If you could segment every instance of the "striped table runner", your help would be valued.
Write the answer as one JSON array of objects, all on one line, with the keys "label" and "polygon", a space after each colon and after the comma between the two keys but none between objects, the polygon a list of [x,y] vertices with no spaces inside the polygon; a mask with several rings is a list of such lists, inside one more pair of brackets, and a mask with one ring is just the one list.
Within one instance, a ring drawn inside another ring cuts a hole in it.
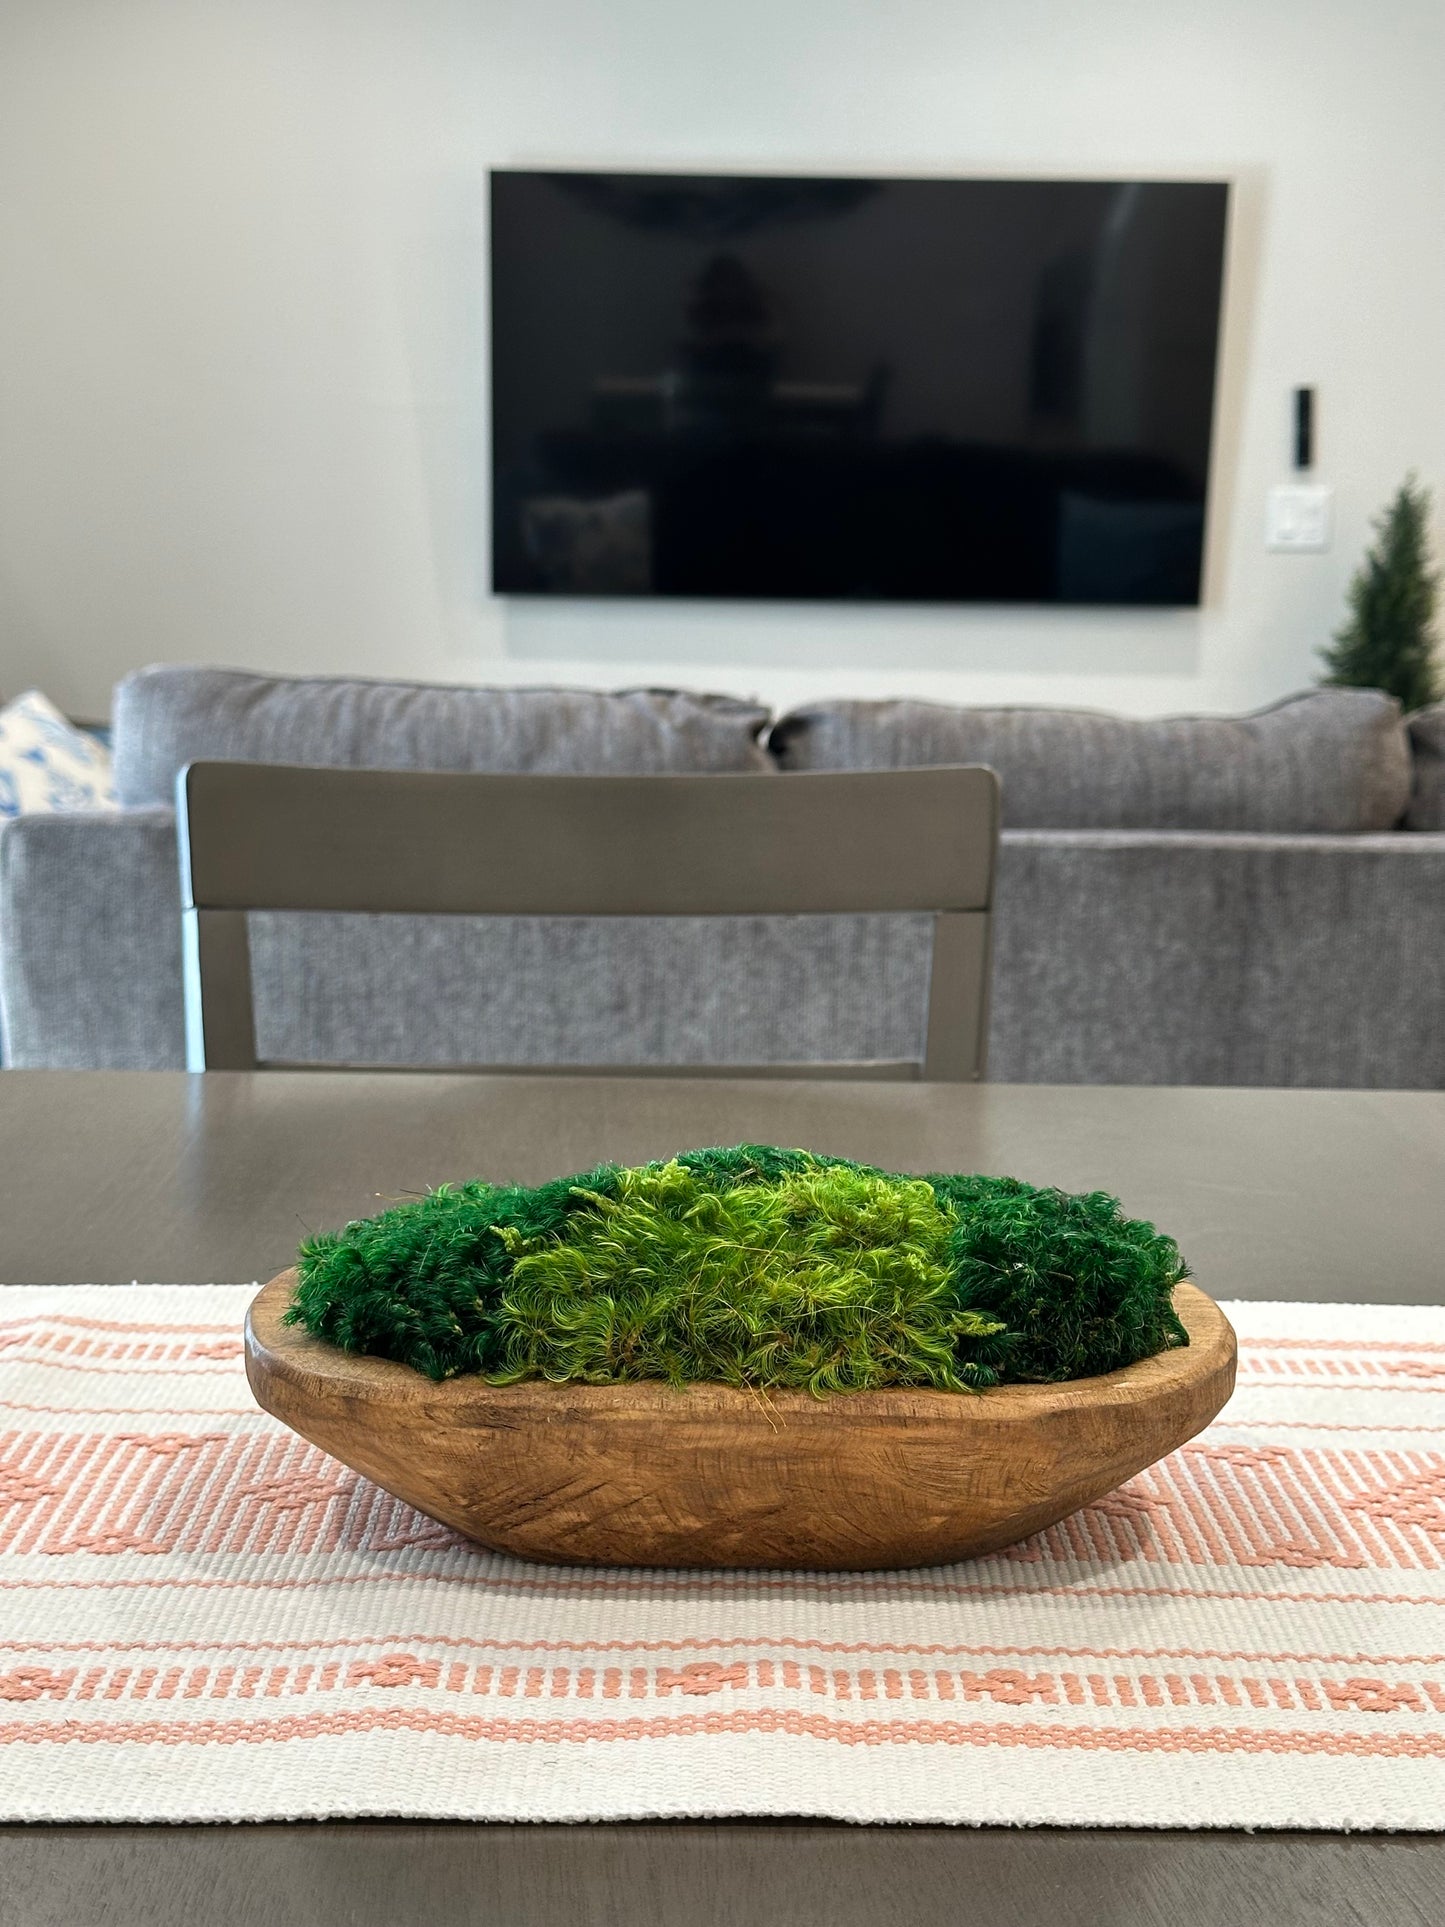
[{"label": "striped table runner", "polygon": [[1445,1825],[1445,1309],[1231,1304],[1242,1343],[1237,1396],[1207,1434],[1102,1501],[1006,1554],[954,1566],[882,1575],[722,1574],[541,1568],[478,1551],[301,1441],[253,1407],[242,1372],[238,1328],[253,1286],[0,1290],[0,1819],[199,1820],[378,1815],[570,1820],[655,1816],[816,1815],[859,1821],[1420,1829]]}]

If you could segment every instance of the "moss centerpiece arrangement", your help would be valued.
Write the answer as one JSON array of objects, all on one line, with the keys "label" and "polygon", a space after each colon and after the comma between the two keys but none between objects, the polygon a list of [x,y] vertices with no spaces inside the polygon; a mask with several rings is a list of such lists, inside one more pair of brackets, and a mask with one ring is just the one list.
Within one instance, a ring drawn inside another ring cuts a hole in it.
[{"label": "moss centerpiece arrangement", "polygon": [[533,1559],[585,1564],[840,1569],[928,1564],[986,1553],[1064,1517],[1191,1437],[1218,1411],[1234,1385],[1234,1336],[1218,1307],[1190,1284],[1176,1243],[1102,1193],[1077,1196],[996,1176],[903,1176],[805,1151],[749,1145],[693,1151],[637,1168],[611,1164],[531,1188],[474,1182],[441,1188],[305,1243],[296,1266],[264,1287],[247,1315],[245,1366],[262,1407],[395,1495],[489,1547]]},{"label": "moss centerpiece arrangement", "polygon": [[606,1166],[531,1188],[470,1183],[440,1189],[303,1245],[291,1321],[342,1349],[398,1360],[436,1380],[473,1372],[498,1385],[533,1379],[603,1385],[649,1379],[834,1393],[918,1385],[958,1392],[1014,1382],[1053,1382],[1110,1372],[1188,1340],[1171,1298],[1188,1271],[1174,1242],[1100,1192],[1077,1196],[996,1176],[907,1177],[803,1151],[747,1145],[694,1151],[640,1167]]}]

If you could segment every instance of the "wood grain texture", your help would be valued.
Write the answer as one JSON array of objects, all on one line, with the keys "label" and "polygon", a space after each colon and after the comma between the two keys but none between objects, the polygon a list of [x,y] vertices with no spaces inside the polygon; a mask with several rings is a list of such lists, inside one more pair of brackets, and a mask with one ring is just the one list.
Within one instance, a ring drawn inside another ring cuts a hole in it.
[{"label": "wood grain texture", "polygon": [[1439,1304],[1445,1230],[1445,1093],[875,1082],[785,1082],[568,1076],[485,1078],[441,1074],[82,1072],[5,1069],[0,1076],[0,1278],[11,1284],[262,1281],[289,1263],[306,1232],[368,1216],[405,1194],[478,1176],[529,1185],[606,1160],[640,1165],[686,1146],[751,1142],[809,1146],[890,1171],[988,1171],[1081,1193],[1100,1188],[1120,1197],[1128,1214],[1166,1227],[1217,1298]]},{"label": "wood grain texture", "polygon": [[1439,1836],[1349,1835],[848,1825],[788,1822],[525,1824],[371,1822],[206,1826],[89,1825],[0,1828],[0,1879],[6,1927],[465,1927],[964,1927],[1434,1927],[1445,1882],[1445,1846]]},{"label": "wood grain texture", "polygon": [[282,1321],[297,1279],[287,1270],[260,1291],[246,1320],[246,1370],[258,1403],[293,1429],[395,1495],[486,1546],[537,1561],[596,1565],[861,1570],[934,1564],[979,1555],[1028,1536],[1102,1495],[1195,1435],[1221,1408],[1233,1390],[1236,1354],[1234,1331],[1212,1299],[1182,1284],[1174,1300],[1192,1342],[1112,1374],[1055,1385],[1003,1386],[978,1396],[909,1388],[817,1398],[794,1390],[757,1394],[721,1386],[521,1384],[499,1388],[467,1377],[436,1384],[395,1361],[348,1354]]}]

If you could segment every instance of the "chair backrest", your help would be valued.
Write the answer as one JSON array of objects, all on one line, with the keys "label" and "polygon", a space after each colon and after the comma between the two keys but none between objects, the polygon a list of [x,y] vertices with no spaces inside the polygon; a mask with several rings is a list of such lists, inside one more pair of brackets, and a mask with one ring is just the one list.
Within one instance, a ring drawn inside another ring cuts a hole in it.
[{"label": "chair backrest", "polygon": [[507,916],[650,917],[932,912],[934,941],[922,1062],[703,1066],[472,1065],[459,1069],[637,1075],[910,1076],[958,1082],[982,1075],[985,1054],[991,913],[999,814],[998,781],[990,769],[957,767],[859,773],[612,776],[491,775],[310,768],[244,763],[194,763],[177,777],[189,1069],[258,1069],[246,917],[249,910]]}]

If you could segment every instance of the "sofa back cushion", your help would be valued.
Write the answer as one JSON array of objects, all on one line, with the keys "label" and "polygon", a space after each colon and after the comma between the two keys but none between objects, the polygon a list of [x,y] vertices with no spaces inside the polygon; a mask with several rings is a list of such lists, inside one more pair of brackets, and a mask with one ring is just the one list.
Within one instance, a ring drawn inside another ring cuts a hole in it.
[{"label": "sofa back cushion", "polygon": [[1411,753],[1397,701],[1377,691],[1326,689],[1298,696],[1249,716],[1138,719],[1072,710],[953,708],[910,700],[834,702],[791,712],[774,724],[768,743],[784,770],[879,769],[955,763],[987,763],[1001,777],[1003,822],[1006,828],[1195,830],[1289,833],[1348,833],[1386,830],[1398,823],[1410,799]]},{"label": "sofa back cushion", "polygon": [[1406,829],[1429,831],[1445,831],[1445,701],[1413,713],[1407,721],[1414,759],[1414,788],[1405,821]]},{"label": "sofa back cushion", "polygon": [[562,688],[459,687],[343,679],[268,677],[221,669],[161,666],[140,670],[118,685],[114,707],[115,783],[124,806],[170,804],[177,772],[192,760],[229,760],[339,767],[535,773],[629,774],[750,771],[771,766],[759,740],[768,711],[733,698],[660,690],[631,690],[614,694]]}]

